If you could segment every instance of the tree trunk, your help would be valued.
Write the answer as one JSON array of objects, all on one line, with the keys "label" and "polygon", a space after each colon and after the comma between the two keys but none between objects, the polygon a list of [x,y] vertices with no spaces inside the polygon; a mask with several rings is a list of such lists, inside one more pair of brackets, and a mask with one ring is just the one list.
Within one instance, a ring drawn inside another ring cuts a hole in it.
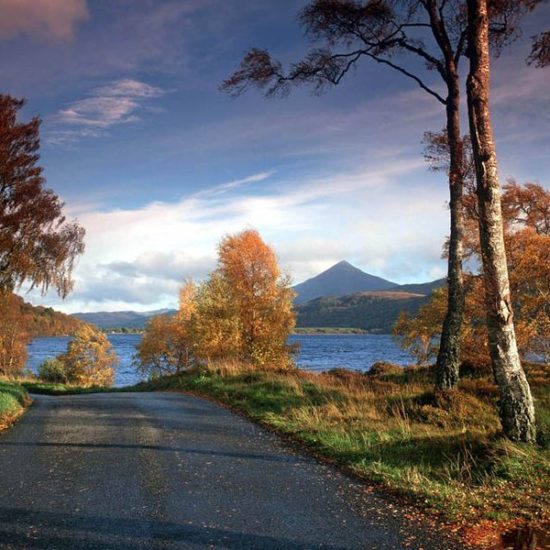
[{"label": "tree trunk", "polygon": [[447,136],[450,156],[449,177],[450,199],[450,233],[447,284],[448,282],[448,300],[446,316],[443,324],[441,338],[436,367],[436,389],[445,390],[452,389],[457,385],[459,378],[461,333],[464,311],[464,289],[462,268],[464,219],[462,199],[463,191],[463,146],[460,132],[459,109],[460,101],[458,75],[454,65],[448,68],[448,84],[449,90],[446,109],[447,119]]},{"label": "tree trunk", "polygon": [[442,75],[447,85],[446,112],[446,128],[449,151],[450,228],[447,282],[448,288],[447,312],[443,324],[436,368],[436,388],[442,390],[452,389],[457,385],[459,378],[461,334],[464,312],[464,290],[462,266],[463,254],[464,215],[462,202],[464,178],[463,168],[464,164],[459,112],[460,106],[460,83],[456,59],[446,26],[436,0],[430,0],[423,4],[430,18],[430,26],[435,39],[444,57],[445,69]]},{"label": "tree trunk", "polygon": [[475,163],[479,212],[479,223],[489,340],[489,347],[494,375],[500,391],[500,416],[505,434],[512,440],[530,442],[535,441],[535,428],[534,407],[529,385],[519,359],[514,327],[504,240],[496,154],[489,109],[490,70],[487,0],[468,0],[468,21],[470,70],[467,81],[467,91],[469,124]]}]

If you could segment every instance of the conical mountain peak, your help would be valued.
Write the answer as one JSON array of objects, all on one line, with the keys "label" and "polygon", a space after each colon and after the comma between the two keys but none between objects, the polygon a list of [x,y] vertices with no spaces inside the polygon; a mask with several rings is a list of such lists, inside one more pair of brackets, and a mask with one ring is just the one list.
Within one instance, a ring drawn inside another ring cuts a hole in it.
[{"label": "conical mountain peak", "polygon": [[301,303],[322,296],[339,296],[364,291],[387,290],[398,285],[394,283],[367,273],[354,266],[346,260],[342,260],[320,274],[297,285],[294,288],[298,295],[296,299],[296,303]]}]

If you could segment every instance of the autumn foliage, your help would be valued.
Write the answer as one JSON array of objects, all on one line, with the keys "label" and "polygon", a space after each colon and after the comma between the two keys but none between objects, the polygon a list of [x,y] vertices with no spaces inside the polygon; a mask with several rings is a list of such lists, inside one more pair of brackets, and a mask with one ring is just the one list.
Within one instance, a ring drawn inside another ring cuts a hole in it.
[{"label": "autumn foliage", "polygon": [[101,332],[89,325],[83,325],[76,333],[68,345],[66,353],[58,357],[64,368],[65,379],[68,383],[84,387],[97,386],[111,386],[114,379],[114,371],[118,362],[116,354],[106,336]]},{"label": "autumn foliage", "polygon": [[25,102],[0,94],[0,289],[12,291],[26,282],[32,287],[37,287],[44,291],[53,286],[63,298],[69,293],[72,287],[72,272],[76,258],[84,251],[84,229],[75,222],[67,222],[63,212],[63,204],[53,191],[46,188],[42,169],[38,164],[40,118],[34,118],[28,123],[18,122],[17,115]]},{"label": "autumn foliage", "polygon": [[[550,192],[534,182],[521,185],[509,180],[503,187],[502,207],[505,224],[505,238],[518,348],[524,357],[534,354],[548,361],[550,356]],[[415,319],[402,314],[395,326],[394,333],[404,347],[411,350],[420,363],[430,361],[436,348],[442,320],[442,302],[446,291],[444,289],[433,294],[429,303],[421,309]],[[489,365],[485,319],[485,308],[482,278],[478,273],[467,273],[466,278],[465,324],[462,335],[463,343],[462,361],[478,365]],[[470,194],[465,197],[466,227],[465,243],[467,255],[476,265],[480,264],[479,239],[477,233],[477,211],[475,197]]]},{"label": "autumn foliage", "polygon": [[183,286],[180,291],[180,301],[178,313],[173,317],[162,315],[156,316],[149,320],[142,338],[137,347],[136,364],[139,371],[150,376],[160,376],[179,372],[191,366],[194,360],[192,321],[195,311],[195,285],[189,280]]},{"label": "autumn foliage", "polygon": [[32,338],[42,336],[49,336],[72,335],[85,324],[80,319],[55,311],[50,308],[32,305],[26,302],[20,297],[8,291],[0,291],[0,375],[11,377],[19,376],[24,369],[27,358],[26,346]]},{"label": "autumn foliage", "polygon": [[207,280],[197,286],[190,282],[185,283],[180,292],[180,303],[178,313],[172,318],[161,316],[152,319],[147,326],[135,360],[142,371],[155,375],[177,372],[194,364],[205,364],[222,360],[231,360],[263,368],[287,368],[291,366],[290,349],[287,340],[295,325],[295,319],[292,307],[293,294],[288,277],[282,275],[273,249],[264,242],[256,230],[246,230],[240,233],[224,237],[218,245],[218,264]]},{"label": "autumn foliage", "polygon": [[19,374],[23,369],[27,359],[27,354],[26,345],[30,339],[29,334],[24,325],[24,320],[21,315],[17,300],[13,299],[13,295],[10,292],[0,291],[0,374],[9,377],[13,377]]}]

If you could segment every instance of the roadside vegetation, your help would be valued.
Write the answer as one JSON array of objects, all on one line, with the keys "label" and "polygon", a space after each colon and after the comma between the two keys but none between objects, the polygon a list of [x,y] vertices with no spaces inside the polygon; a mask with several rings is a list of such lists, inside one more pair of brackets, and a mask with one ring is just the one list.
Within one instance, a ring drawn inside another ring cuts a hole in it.
[{"label": "roadside vegetation", "polygon": [[0,380],[0,431],[11,425],[24,411],[31,401],[27,391],[22,385],[11,381],[4,380]]},{"label": "roadside vegetation", "polygon": [[528,370],[530,380],[535,389],[538,424],[538,446],[514,443],[503,437],[496,407],[498,391],[488,372],[464,371],[458,390],[433,393],[433,367],[402,367],[379,363],[367,374],[339,370],[318,374],[296,370],[261,370],[232,362],[214,364],[137,385],[134,389],[143,391],[162,390],[190,391],[216,400],[244,413],[252,419],[291,437],[322,457],[361,477],[407,497],[411,497],[429,512],[436,512],[448,521],[465,527],[477,524],[482,520],[506,524],[520,521],[541,524],[550,519],[550,367],[532,364]]},{"label": "roadside vegetation", "polygon": [[[340,370],[322,374],[301,371],[292,365],[292,350],[285,342],[295,327],[287,314],[291,295],[273,260],[274,256],[256,232],[248,231],[222,239],[217,270],[198,288],[188,282],[182,287],[178,315],[154,318],[148,323],[137,357],[141,369],[151,380],[131,388],[136,391],[177,390],[188,391],[217,400],[296,440],[326,460],[332,461],[350,472],[416,502],[462,528],[485,522],[497,529],[520,521],[540,525],[550,520],[550,366],[524,363],[536,402],[537,440],[530,444],[515,442],[505,436],[499,414],[500,389],[493,379],[489,358],[478,362],[463,361],[457,388],[441,391],[434,388],[435,366],[405,367],[377,362],[367,374]],[[441,317],[434,323],[441,327]]]}]

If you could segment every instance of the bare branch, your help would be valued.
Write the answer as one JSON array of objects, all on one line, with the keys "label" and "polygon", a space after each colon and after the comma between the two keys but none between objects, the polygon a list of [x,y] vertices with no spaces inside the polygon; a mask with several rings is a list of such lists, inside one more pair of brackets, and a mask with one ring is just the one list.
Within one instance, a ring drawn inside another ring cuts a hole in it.
[{"label": "bare branch", "polygon": [[367,53],[365,54],[370,57],[377,62],[383,64],[387,65],[415,81],[421,88],[434,97],[441,103],[446,106],[447,102],[445,98],[444,98],[438,93],[430,88],[418,77],[404,68],[394,63],[389,60],[381,58],[373,54]]},{"label": "bare branch", "polygon": [[550,65],[550,31],[546,31],[544,32],[532,37],[533,42],[531,52],[527,59],[527,63],[530,65],[534,65],[539,68],[542,68]]}]

